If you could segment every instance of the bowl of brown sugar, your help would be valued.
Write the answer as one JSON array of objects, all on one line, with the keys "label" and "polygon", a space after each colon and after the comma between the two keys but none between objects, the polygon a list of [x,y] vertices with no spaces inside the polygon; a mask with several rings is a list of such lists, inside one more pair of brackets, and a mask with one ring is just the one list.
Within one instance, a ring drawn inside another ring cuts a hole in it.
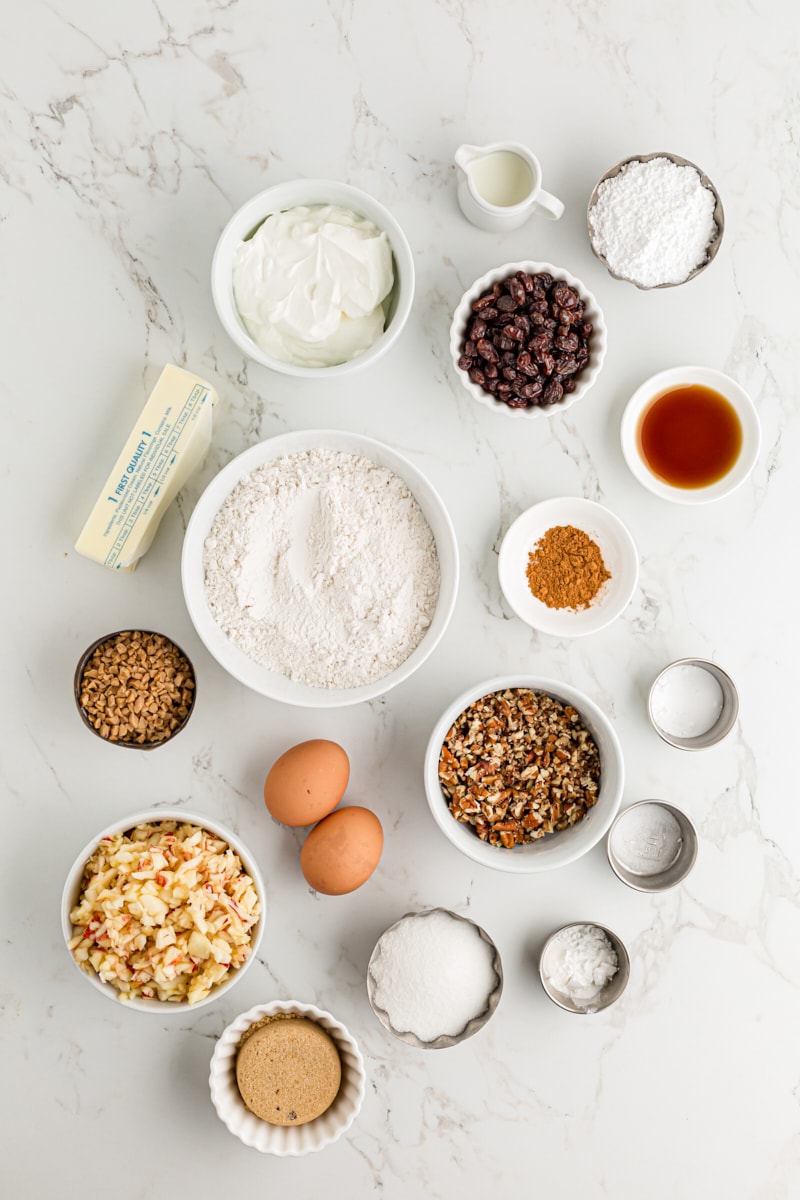
[{"label": "bowl of brown sugar", "polygon": [[576,637],[599,631],[618,617],[631,600],[638,581],[638,554],[630,532],[616,515],[599,503],[576,497],[564,497],[545,500],[524,511],[510,526],[501,545],[498,564],[499,581],[506,600],[516,615],[533,628],[556,637]]}]

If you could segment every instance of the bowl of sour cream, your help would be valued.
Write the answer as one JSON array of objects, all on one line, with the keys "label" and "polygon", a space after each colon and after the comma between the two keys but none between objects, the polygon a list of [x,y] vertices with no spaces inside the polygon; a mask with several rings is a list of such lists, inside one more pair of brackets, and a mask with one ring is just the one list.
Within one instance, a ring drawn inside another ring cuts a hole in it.
[{"label": "bowl of sour cream", "polygon": [[284,374],[306,377],[340,375],[366,366],[385,353],[398,338],[408,318],[414,293],[414,267],[411,249],[400,225],[385,207],[362,190],[333,180],[294,180],[269,188],[250,199],[233,215],[220,236],[211,266],[212,295],[216,311],[228,335],[249,358]]}]

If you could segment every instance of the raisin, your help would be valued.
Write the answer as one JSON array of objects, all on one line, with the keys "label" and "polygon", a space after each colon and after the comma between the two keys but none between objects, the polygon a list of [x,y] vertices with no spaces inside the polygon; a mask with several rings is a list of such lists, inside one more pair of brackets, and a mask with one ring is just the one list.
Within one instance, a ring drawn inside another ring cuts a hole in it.
[{"label": "raisin", "polygon": [[534,275],[520,271],[496,283],[472,304],[474,315],[469,322],[458,365],[480,387],[511,407],[524,408],[540,404],[552,406],[576,390],[576,377],[589,361],[589,338],[593,331],[592,323],[584,320],[585,304],[576,290],[563,280],[555,280],[547,271]]},{"label": "raisin", "polygon": [[579,298],[576,292],[568,285],[564,283],[558,283],[552,290],[552,299],[555,304],[562,308],[572,309],[578,302]]},{"label": "raisin", "polygon": [[509,294],[515,302],[516,306],[520,306],[525,302],[526,296],[526,291],[520,280],[514,277],[508,283]]}]

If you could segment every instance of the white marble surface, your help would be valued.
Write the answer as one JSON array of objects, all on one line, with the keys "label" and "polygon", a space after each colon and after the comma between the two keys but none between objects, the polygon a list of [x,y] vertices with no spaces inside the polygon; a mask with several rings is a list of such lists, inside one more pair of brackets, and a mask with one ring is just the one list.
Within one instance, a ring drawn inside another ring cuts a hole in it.
[{"label": "white marble surface", "polygon": [[[784,0],[635,3],[450,0],[260,2],[169,0],[3,5],[0,239],[5,287],[0,360],[4,421],[6,684],[3,697],[2,1192],[19,1200],[102,1191],[124,1200],[223,1195],[502,1197],[545,1195],[572,1200],[779,1200],[800,1195],[800,914],[796,731],[798,434],[797,304],[800,246],[796,6]],[[441,646],[415,677],[378,702],[338,712],[292,710],[243,690],[208,657],[189,625],[178,582],[182,529],[201,488],[229,458],[257,440],[285,430],[325,426],[366,432],[409,454],[441,491],[456,524],[464,569],[455,616]],[[517,879],[470,865],[435,830],[420,783],[427,730],[458,690],[503,670],[535,670],[582,686],[612,716],[627,758],[626,802],[657,795],[686,807],[700,829],[700,858],[686,885],[653,900],[627,889],[609,872],[602,846],[556,874]],[[80,980],[63,946],[58,919],[61,882],[78,848],[102,825],[145,804],[178,802],[234,825],[257,855],[268,883],[269,923],[259,961],[223,1002],[163,1020],[116,1008]],[[216,321],[207,284],[213,244],[233,209],[265,185],[304,175],[343,179],[369,190],[395,212],[416,251],[418,295],[405,335],[387,358],[350,382],[307,384],[243,361]],[[561,263],[595,290],[609,322],[609,357],[593,392],[566,414],[521,426],[477,407],[456,380],[447,355],[448,318],[465,285],[494,264],[526,257]],[[323,1153],[296,1161],[262,1157],[230,1137],[210,1106],[206,1080],[213,1039],[238,1011],[279,996],[319,1003],[344,1021],[362,1044],[370,1082],[361,1115],[346,1138]],[[628,523],[641,551],[640,586],[627,612],[609,629],[574,643],[533,635],[501,602],[495,570],[500,536],[522,507],[559,493],[603,501]],[[731,372],[753,395],[763,424],[763,449],[753,477],[735,496],[707,508],[672,507],[643,491],[625,469],[616,432],[627,395],[649,373],[685,361]],[[474,915],[498,942],[506,972],[505,994],[490,1026],[458,1049],[426,1055],[390,1041],[367,1007],[364,967],[379,932],[407,909],[440,903]],[[221,397],[211,458],[166,518],[154,547],[132,577],[118,577],[76,556],[71,545],[130,426],[165,361],[181,363],[214,381]],[[702,164],[722,193],[728,226],[718,260],[688,287],[645,294],[609,278],[589,251],[583,210],[594,182],[619,157],[666,148]],[[353,760],[350,799],[376,808],[388,833],[381,870],[362,892],[337,900],[310,895],[297,868],[299,838],[269,822],[260,799],[265,770],[285,746],[314,735],[341,739]],[[191,652],[200,677],[198,712],[177,742],[151,755],[121,752],[88,736],[72,705],[72,672],[81,648],[104,632],[129,625],[164,629]],[[545,186],[566,201],[565,217],[497,237],[468,227],[456,207],[452,156],[457,144],[511,137],[529,143],[542,161]],[[665,662],[688,653],[713,657],[732,673],[742,693],[741,724],[723,747],[688,756],[661,744],[646,722],[646,690]],[[586,916],[607,923],[626,939],[633,962],[630,986],[618,1006],[589,1020],[566,1015],[548,1001],[537,982],[536,950],[557,925]]]}]

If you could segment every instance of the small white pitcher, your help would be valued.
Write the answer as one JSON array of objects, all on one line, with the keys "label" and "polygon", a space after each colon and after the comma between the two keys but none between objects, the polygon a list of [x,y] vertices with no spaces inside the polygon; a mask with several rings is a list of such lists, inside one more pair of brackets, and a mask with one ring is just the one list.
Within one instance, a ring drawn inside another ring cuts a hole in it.
[{"label": "small white pitcher", "polygon": [[541,167],[535,155],[524,145],[513,142],[497,142],[481,147],[463,144],[455,152],[455,162],[459,170],[457,189],[458,202],[465,217],[478,228],[493,232],[506,232],[521,226],[535,211],[553,220],[559,219],[564,211],[564,204],[541,187]]}]

